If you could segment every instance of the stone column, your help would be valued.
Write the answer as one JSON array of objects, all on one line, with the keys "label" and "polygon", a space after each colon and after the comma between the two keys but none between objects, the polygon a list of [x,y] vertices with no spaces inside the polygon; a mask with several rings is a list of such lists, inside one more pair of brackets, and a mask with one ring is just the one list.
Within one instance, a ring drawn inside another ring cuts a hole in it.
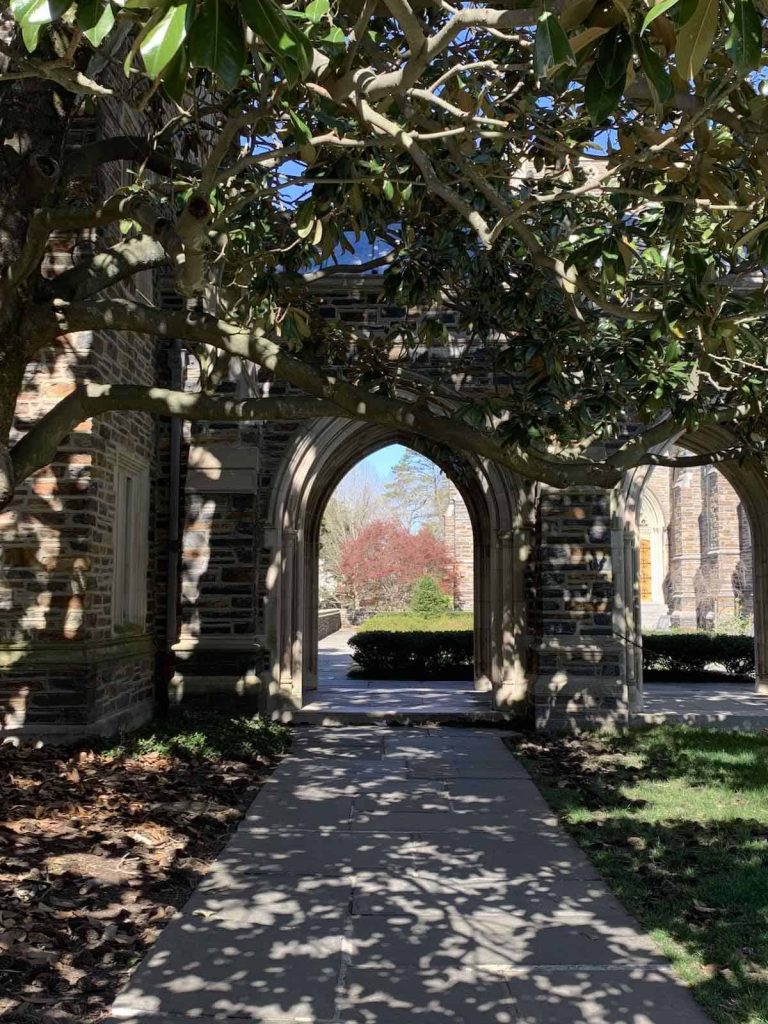
[{"label": "stone column", "polygon": [[670,480],[669,579],[670,592],[669,599],[671,625],[676,628],[697,628],[697,616],[696,578],[701,565],[700,518],[702,510],[701,468],[675,469]]},{"label": "stone column", "polygon": [[593,488],[573,488],[567,491],[543,490],[539,510],[540,538],[532,567],[532,601],[531,618],[537,632],[538,670],[534,686],[535,711],[537,728],[550,731],[577,731],[628,722],[629,705],[624,673],[624,646],[614,635],[614,613],[617,583],[614,571],[615,543],[611,529],[611,497],[609,492]]}]

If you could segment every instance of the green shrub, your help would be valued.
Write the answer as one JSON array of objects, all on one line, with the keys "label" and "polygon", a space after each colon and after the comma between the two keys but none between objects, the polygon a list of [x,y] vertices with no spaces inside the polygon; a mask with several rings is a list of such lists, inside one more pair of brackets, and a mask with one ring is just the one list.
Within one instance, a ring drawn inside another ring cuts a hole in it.
[{"label": "green shrub", "polygon": [[399,613],[393,612],[382,612],[373,616],[360,625],[358,632],[384,631],[401,632],[424,632],[468,630],[473,629],[473,612],[449,612],[434,618],[427,618],[408,612]]},{"label": "green shrub", "polygon": [[436,618],[444,614],[450,609],[452,602],[450,596],[443,591],[435,577],[425,574],[414,583],[411,594],[410,609],[413,614],[429,618]]},{"label": "green shrub", "polygon": [[360,666],[361,675],[378,678],[450,678],[471,679],[473,672],[473,632],[469,630],[396,631],[373,630],[358,633],[349,640],[355,662]]},{"label": "green shrub", "polygon": [[749,636],[698,631],[694,632],[649,632],[643,636],[643,666],[645,671],[670,673],[675,672],[687,675],[705,674],[709,665],[716,664],[722,666],[727,674],[737,676],[754,675],[755,667],[753,638]]},{"label": "green shrub", "polygon": [[153,721],[124,737],[121,742],[105,741],[104,752],[110,755],[128,757],[151,753],[177,757],[183,760],[238,760],[246,762],[263,757],[273,757],[287,749],[289,742],[289,733],[286,727],[262,716],[201,708],[172,712],[167,719]]}]

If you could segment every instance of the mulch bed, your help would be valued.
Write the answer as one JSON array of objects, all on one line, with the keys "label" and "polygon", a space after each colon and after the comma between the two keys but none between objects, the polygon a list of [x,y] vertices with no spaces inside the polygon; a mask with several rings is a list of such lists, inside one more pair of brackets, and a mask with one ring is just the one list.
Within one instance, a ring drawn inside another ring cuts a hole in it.
[{"label": "mulch bed", "polygon": [[92,1024],[103,1019],[130,970],[142,958],[176,908],[182,907],[252,800],[271,765],[267,759],[255,758],[248,763],[207,759],[191,761],[153,752],[126,756],[101,754],[89,749],[14,747],[0,746],[0,1020],[31,1024]]}]

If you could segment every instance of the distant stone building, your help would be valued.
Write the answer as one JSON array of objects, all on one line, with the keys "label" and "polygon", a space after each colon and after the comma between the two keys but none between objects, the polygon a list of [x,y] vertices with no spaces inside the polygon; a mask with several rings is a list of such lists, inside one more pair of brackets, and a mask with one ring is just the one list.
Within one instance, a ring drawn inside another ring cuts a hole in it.
[{"label": "distant stone building", "polygon": [[448,505],[443,517],[443,527],[445,544],[451,555],[455,574],[454,607],[458,610],[472,610],[474,595],[474,542],[472,525],[467,507],[455,485],[450,484]]},{"label": "distant stone building", "polygon": [[740,620],[753,618],[753,598],[752,542],[746,512],[735,491],[714,466],[679,469],[660,467],[654,469],[643,491],[638,520],[640,570],[639,580],[643,629],[694,628],[733,630]]}]

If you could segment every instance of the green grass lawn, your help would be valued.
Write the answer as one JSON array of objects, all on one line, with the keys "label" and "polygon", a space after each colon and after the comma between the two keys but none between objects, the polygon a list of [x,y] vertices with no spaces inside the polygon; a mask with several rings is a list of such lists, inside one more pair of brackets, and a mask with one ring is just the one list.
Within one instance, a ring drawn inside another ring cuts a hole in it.
[{"label": "green grass lawn", "polygon": [[471,630],[473,626],[473,612],[450,612],[434,617],[424,617],[408,612],[399,613],[395,612],[381,612],[364,621],[358,628],[357,632],[383,631],[406,632],[425,632],[463,630]]},{"label": "green grass lawn", "polygon": [[554,809],[631,913],[653,935],[714,1021],[730,1024],[768,1024],[768,735],[750,735],[665,726],[618,736],[542,741],[519,741],[513,745]]}]

